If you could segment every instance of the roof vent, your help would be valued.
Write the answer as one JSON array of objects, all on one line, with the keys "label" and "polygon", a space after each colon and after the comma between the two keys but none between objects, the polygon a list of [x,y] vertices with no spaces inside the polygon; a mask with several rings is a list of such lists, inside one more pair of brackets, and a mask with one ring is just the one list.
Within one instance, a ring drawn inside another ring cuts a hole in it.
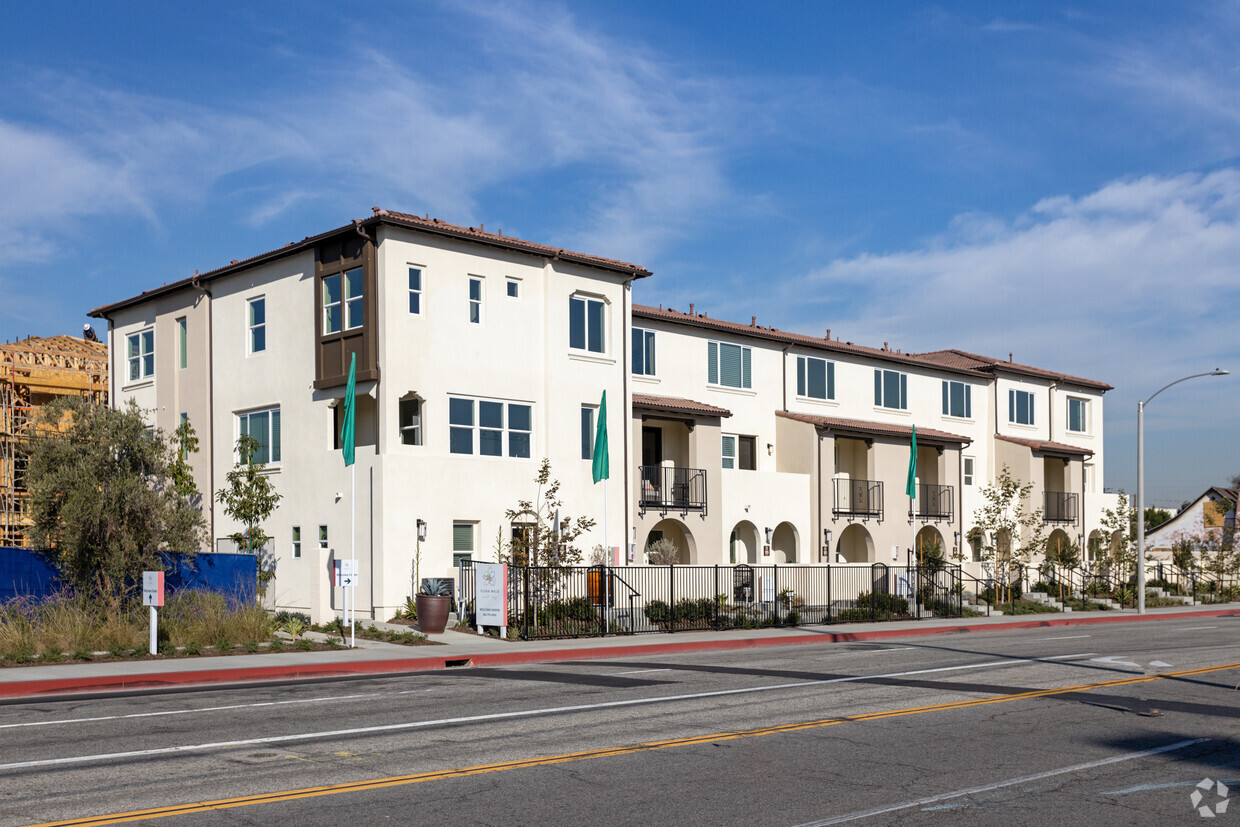
[{"label": "roof vent", "polygon": [[238,260],[234,259],[230,261],[231,265],[236,265],[238,262]]},{"label": "roof vent", "polygon": [[694,315],[694,303],[691,302],[689,305],[690,308],[689,315]]},{"label": "roof vent", "polygon": [[751,316],[751,327],[756,326],[756,314],[755,316]]},{"label": "roof vent", "polygon": [[1009,354],[1009,363],[1012,363],[1013,361],[1013,354],[1011,351]]},{"label": "roof vent", "polygon": [[374,215],[378,215],[380,211],[380,208],[376,206],[372,206],[372,212]]},{"label": "roof vent", "polygon": [[830,335],[831,331],[828,327],[826,330],[825,340],[830,341],[831,337]]},{"label": "roof vent", "polygon": [[888,349],[888,342],[884,341],[883,346],[883,351],[887,351]]}]

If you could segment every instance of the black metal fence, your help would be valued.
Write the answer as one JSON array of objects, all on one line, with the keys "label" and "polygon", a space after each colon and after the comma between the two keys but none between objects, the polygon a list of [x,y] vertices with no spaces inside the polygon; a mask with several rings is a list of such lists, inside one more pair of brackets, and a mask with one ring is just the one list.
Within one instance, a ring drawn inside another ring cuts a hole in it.
[{"label": "black metal fence", "polygon": [[1077,519],[1077,494],[1060,492],[1046,491],[1044,495],[1044,522],[1075,523]]},{"label": "black metal fence", "polygon": [[[550,567],[509,567],[507,622],[525,639],[739,629],[962,616],[964,580],[959,568],[875,565],[708,566]],[[473,569],[461,569],[461,596],[466,613],[472,613],[475,585]]]}]

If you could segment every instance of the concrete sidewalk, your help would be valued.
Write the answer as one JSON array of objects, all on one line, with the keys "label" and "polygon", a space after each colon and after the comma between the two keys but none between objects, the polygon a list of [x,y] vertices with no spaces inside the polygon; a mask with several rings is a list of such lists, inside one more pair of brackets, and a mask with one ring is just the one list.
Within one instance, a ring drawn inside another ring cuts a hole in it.
[{"label": "concrete sidewalk", "polygon": [[1240,605],[1233,603],[1210,608],[1195,606],[1150,609],[1144,617],[1130,611],[1049,614],[917,620],[774,629],[764,629],[532,641],[506,641],[452,630],[432,638],[443,645],[412,647],[357,638],[358,648],[313,652],[294,650],[280,653],[46,665],[0,669],[0,698],[52,697],[78,693],[404,673],[472,666],[491,666],[626,657],[657,657],[680,653],[905,638],[922,636],[1113,623],[1151,622],[1208,617],[1240,616]]}]

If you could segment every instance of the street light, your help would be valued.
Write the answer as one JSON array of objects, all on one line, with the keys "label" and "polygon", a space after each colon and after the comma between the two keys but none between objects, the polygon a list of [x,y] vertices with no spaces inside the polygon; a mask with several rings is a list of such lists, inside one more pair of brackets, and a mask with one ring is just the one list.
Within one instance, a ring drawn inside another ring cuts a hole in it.
[{"label": "street light", "polygon": [[1195,374],[1176,380],[1161,388],[1144,401],[1138,402],[1137,491],[1137,502],[1136,517],[1138,534],[1137,551],[1137,610],[1139,614],[1145,613],[1145,546],[1144,501],[1143,440],[1144,407],[1162,392],[1179,383],[1199,377],[1228,375],[1229,371],[1222,369],[1216,369],[1212,372]]}]

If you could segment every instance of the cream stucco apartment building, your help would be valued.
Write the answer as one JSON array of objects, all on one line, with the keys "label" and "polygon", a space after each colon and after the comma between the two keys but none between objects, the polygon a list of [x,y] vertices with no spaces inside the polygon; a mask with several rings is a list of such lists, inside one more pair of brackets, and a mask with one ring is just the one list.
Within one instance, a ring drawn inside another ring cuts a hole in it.
[{"label": "cream stucco apartment building", "polygon": [[[239,434],[255,436],[282,500],[265,529],[275,538],[272,604],[327,616],[335,602],[327,562],[355,550],[361,564],[358,606],[386,618],[412,593],[415,558],[422,576],[450,575],[461,560],[494,560],[496,546],[517,530],[504,513],[537,494],[533,482],[542,458],[549,459],[568,511],[598,521],[581,546],[606,545],[620,564],[642,564],[648,542],[662,536],[677,544],[683,564],[866,562],[898,559],[922,537],[965,552],[966,565],[981,572],[965,545],[982,488],[1004,463],[1035,485],[1035,506],[1044,508],[1049,527],[1078,542],[1097,528],[1106,496],[1101,493],[1103,383],[955,351],[908,354],[708,318],[706,314],[632,305],[632,283],[652,274],[639,266],[378,208],[369,217],[91,311],[107,321],[113,405],[135,401],[166,431],[188,418],[202,441],[191,462],[202,492],[216,491],[234,462]],[[356,488],[352,493],[336,437],[350,358],[358,362]],[[590,477],[594,427],[602,392],[607,391],[611,474],[607,499]],[[218,548],[237,528],[208,495],[203,505]],[[918,499],[912,505],[904,489],[912,425],[918,431]]]}]

